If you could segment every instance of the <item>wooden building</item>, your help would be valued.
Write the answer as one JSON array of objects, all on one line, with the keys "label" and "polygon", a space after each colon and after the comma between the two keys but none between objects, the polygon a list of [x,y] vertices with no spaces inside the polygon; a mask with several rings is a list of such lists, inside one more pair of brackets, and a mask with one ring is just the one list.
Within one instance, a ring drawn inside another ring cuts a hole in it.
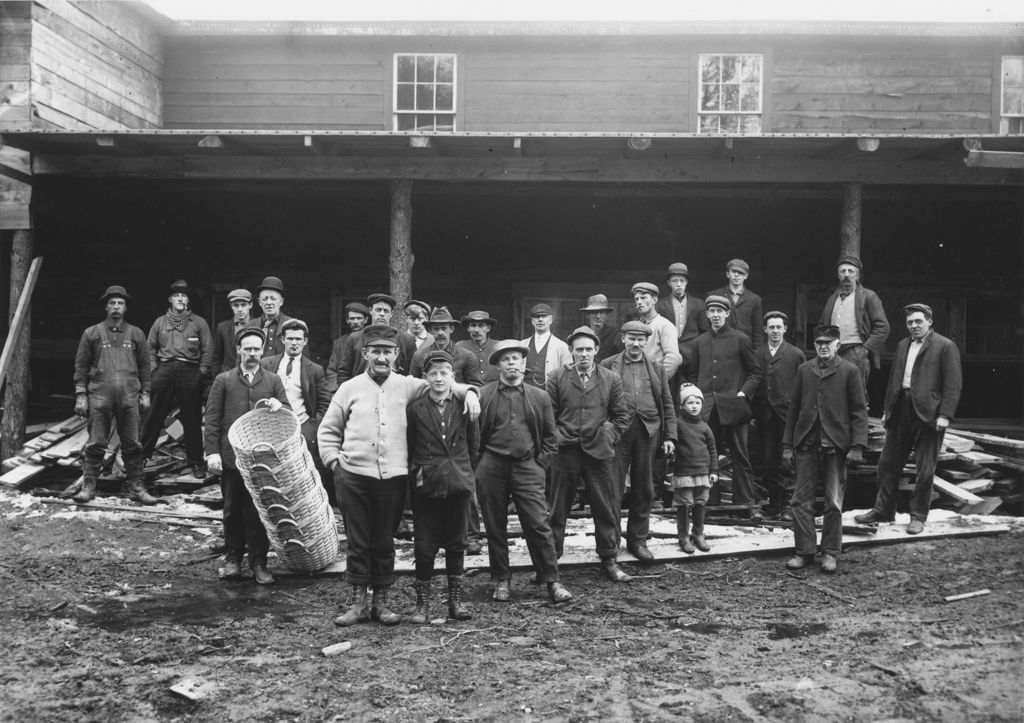
[{"label": "wooden building", "polygon": [[[31,375],[33,399],[71,390],[71,359],[80,330],[102,314],[96,299],[107,284],[124,283],[135,296],[128,319],[146,328],[165,307],[167,285],[181,276],[200,289],[196,308],[213,323],[227,315],[224,291],[278,274],[288,287],[285,310],[311,322],[313,351],[322,357],[341,328],[342,305],[380,288],[446,305],[458,314],[483,307],[502,322],[498,336],[526,334],[525,309],[541,298],[557,305],[559,333],[578,325],[585,296],[603,291],[624,314],[634,280],[663,281],[662,271],[672,260],[688,262],[697,295],[724,284],[725,260],[740,256],[751,263],[750,287],[797,320],[792,336],[801,345],[835,282],[834,262],[842,250],[862,255],[865,284],[881,294],[894,327],[889,350],[902,335],[900,307],[913,299],[932,304],[939,328],[959,343],[968,369],[963,415],[1021,418],[1024,295],[1024,27],[1020,24],[772,23],[479,24],[475,23],[174,23],[137,2],[0,2],[0,227],[11,269],[2,280],[16,300],[28,257],[46,257],[31,316],[31,364],[8,375]],[[15,433],[22,401],[9,397],[3,437]],[[876,373],[870,393],[877,401],[885,379]]]}]

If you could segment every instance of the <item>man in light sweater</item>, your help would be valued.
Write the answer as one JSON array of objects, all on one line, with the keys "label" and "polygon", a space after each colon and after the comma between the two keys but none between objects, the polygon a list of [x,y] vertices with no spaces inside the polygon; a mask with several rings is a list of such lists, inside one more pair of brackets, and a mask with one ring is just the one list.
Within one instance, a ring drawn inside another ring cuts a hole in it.
[{"label": "man in light sweater", "polygon": [[[350,608],[333,622],[340,626],[349,626],[372,618],[385,625],[397,624],[401,617],[387,607],[387,590],[394,582],[394,532],[401,518],[408,479],[407,404],[427,391],[427,381],[392,372],[392,366],[399,349],[399,331],[385,325],[375,324],[363,329],[361,341],[366,370],[341,385],[335,394],[318,430],[317,438],[321,457],[326,467],[332,470],[348,538],[346,577],[352,588]],[[453,394],[463,402],[473,421],[479,416],[480,406],[476,389],[464,384],[453,384]],[[367,584],[373,587],[372,606],[367,606]]]},{"label": "man in light sweater", "polygon": [[675,325],[659,314],[656,308],[659,296],[659,289],[655,284],[647,282],[637,282],[631,289],[640,321],[651,329],[651,335],[643,351],[650,361],[664,369],[666,379],[672,379],[680,367],[682,360],[679,347],[677,331]]}]

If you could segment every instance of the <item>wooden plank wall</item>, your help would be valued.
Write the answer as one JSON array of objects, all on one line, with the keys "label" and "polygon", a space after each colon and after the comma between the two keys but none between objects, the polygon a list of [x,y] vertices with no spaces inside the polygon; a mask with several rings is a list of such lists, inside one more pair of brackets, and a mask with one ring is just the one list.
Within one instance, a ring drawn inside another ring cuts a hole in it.
[{"label": "wooden plank wall", "polygon": [[31,20],[31,2],[1,2],[0,7],[0,131],[25,129],[30,126],[30,101],[29,96],[30,74]]},{"label": "wooden plank wall", "polygon": [[107,2],[69,2],[65,0],[39,0],[32,6],[31,97],[34,116],[33,126],[46,128],[112,130],[160,127],[162,122],[163,41],[153,25],[141,17],[127,3]]}]

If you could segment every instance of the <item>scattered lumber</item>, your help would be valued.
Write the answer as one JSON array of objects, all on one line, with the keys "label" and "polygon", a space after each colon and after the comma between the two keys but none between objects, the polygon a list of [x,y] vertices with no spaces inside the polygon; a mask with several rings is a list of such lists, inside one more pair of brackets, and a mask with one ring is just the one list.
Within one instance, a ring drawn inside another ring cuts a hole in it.
[{"label": "scattered lumber", "polygon": [[980,497],[962,489],[961,487],[951,483],[936,474],[934,480],[934,487],[940,492],[952,497],[959,502],[970,505],[978,504],[982,501]]},{"label": "scattered lumber", "polygon": [[980,590],[943,597],[946,602],[951,602],[958,601],[991,594],[991,590],[987,589]]}]

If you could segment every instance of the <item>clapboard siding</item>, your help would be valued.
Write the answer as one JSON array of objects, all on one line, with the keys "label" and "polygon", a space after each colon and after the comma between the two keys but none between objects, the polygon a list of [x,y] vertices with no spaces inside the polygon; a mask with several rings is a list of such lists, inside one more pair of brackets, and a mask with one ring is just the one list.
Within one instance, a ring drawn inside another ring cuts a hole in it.
[{"label": "clapboard siding", "polygon": [[22,129],[30,125],[30,90],[31,4],[26,2],[0,3],[0,131]]},{"label": "clapboard siding", "polygon": [[385,129],[390,98],[390,54],[380,41],[363,39],[233,38],[219,39],[215,44],[209,39],[177,39],[167,47],[164,86],[164,122],[168,128],[224,127],[258,129],[318,128],[338,130]]},{"label": "clapboard siding", "polygon": [[156,30],[124,4],[105,2],[68,2],[61,0],[43,0],[32,6],[31,99],[35,115],[50,127],[113,130],[161,126],[162,101],[161,78],[163,72],[162,41]]},{"label": "clapboard siding", "polygon": [[953,39],[837,39],[825,46],[821,41],[776,44],[769,84],[772,108],[770,130],[778,132],[798,131],[803,132],[895,132],[899,131],[984,133],[992,130],[993,94],[997,92],[994,68],[996,52],[991,43]]}]

